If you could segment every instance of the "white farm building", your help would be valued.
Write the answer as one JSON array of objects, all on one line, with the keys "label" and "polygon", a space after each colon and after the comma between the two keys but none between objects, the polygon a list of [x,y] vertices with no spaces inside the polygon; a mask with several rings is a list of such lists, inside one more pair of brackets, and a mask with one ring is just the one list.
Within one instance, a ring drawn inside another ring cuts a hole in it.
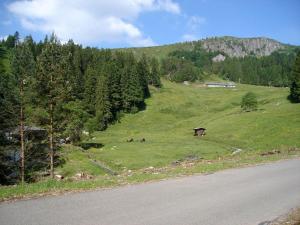
[{"label": "white farm building", "polygon": [[204,84],[208,87],[218,87],[231,88],[235,88],[236,86],[237,85],[233,82],[208,82]]}]

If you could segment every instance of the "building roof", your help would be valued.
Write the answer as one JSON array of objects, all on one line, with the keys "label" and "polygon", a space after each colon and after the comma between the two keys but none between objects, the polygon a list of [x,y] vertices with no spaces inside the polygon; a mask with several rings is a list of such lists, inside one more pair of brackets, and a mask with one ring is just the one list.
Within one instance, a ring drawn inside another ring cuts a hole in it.
[{"label": "building roof", "polygon": [[195,130],[206,130],[206,128],[199,127],[197,128],[192,128]]},{"label": "building roof", "polygon": [[209,85],[218,85],[222,86],[235,85],[235,83],[233,82],[207,82],[204,84]]}]

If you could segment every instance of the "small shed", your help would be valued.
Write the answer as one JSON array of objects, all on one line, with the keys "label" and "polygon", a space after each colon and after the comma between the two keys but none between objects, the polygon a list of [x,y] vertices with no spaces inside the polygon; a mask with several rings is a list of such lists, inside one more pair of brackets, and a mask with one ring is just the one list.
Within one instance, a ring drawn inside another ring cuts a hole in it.
[{"label": "small shed", "polygon": [[198,137],[203,136],[205,135],[205,133],[206,129],[201,127],[197,127],[199,128],[194,128],[194,136],[200,136]]}]

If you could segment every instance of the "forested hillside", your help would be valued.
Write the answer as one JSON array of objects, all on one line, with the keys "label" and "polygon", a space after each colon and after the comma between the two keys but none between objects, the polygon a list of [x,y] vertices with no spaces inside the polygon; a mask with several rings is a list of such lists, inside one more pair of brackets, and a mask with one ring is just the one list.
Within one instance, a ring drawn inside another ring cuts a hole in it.
[{"label": "forested hillside", "polygon": [[199,80],[202,81],[207,78],[207,74],[216,74],[222,78],[241,83],[270,86],[289,86],[291,82],[291,73],[299,47],[280,43],[280,42],[267,38],[240,38],[225,36],[227,37],[221,37],[207,38],[202,40],[168,45],[142,48],[134,48],[122,49],[122,51],[132,51],[138,57],[144,54],[158,58],[162,63],[162,70],[167,79],[172,81],[181,82],[186,80],[191,81]]},{"label": "forested hillside", "polygon": [[[202,78],[204,73],[212,73],[217,74],[224,79],[246,84],[250,84],[270,86],[279,86],[283,87],[289,86],[291,79],[293,66],[295,62],[297,50],[295,49],[289,53],[276,51],[271,54],[272,55],[259,57],[254,56],[236,57],[230,57],[221,52],[206,52],[200,44],[195,46],[192,51],[186,51],[184,50],[171,52],[168,57],[162,60],[162,65],[164,70],[164,74],[167,74],[172,77],[172,74],[181,70],[184,66],[179,67],[179,70],[173,70],[167,66],[171,63],[185,65],[191,64],[189,67],[193,67],[199,69],[198,77]],[[182,79],[175,79],[179,81],[188,80],[194,80],[197,78],[190,79],[186,77],[186,73],[181,74]],[[217,61],[213,61],[214,57],[222,55],[226,56],[224,60]]]},{"label": "forested hillside", "polygon": [[[61,156],[59,149],[65,144],[77,145],[84,148],[86,144],[99,148],[103,144],[91,136],[96,131],[103,131],[111,124],[122,122],[122,117],[126,114],[134,114],[142,110],[145,111],[132,119],[126,128],[121,126],[125,133],[121,134],[130,142],[134,141],[127,134],[135,134],[127,130],[134,126],[134,118],[145,118],[140,115],[148,115],[142,130],[154,125],[154,132],[166,132],[172,124],[181,124],[183,120],[198,116],[198,104],[196,99],[204,96],[201,102],[203,109],[215,101],[212,96],[210,103],[203,101],[212,93],[206,93],[205,89],[200,91],[196,89],[183,89],[166,81],[167,89],[161,89],[162,95],[156,95],[165,98],[158,117],[146,113],[146,103],[151,103],[149,85],[154,93],[162,86],[160,77],[179,83],[186,81],[204,82],[213,76],[218,79],[235,81],[240,83],[282,87],[293,86],[292,98],[298,101],[298,67],[293,71],[297,51],[297,47],[283,45],[272,40],[260,39],[247,40],[230,38],[214,39],[151,48],[129,49],[112,50],[83,47],[71,41],[61,44],[54,34],[37,43],[29,35],[21,41],[17,32],[0,42],[0,172],[1,184],[12,184],[17,182],[32,181],[44,176],[54,176],[54,168],[71,165],[66,157]],[[239,99],[235,99],[233,103],[225,103],[212,112],[216,114],[234,106],[234,112],[238,113]],[[188,97],[182,100],[182,104],[176,108],[172,107],[182,96],[173,94],[177,91],[186,92],[186,96],[195,95],[189,102],[184,102]],[[280,104],[289,95],[281,90],[280,101],[273,104]],[[111,133],[113,137],[108,138],[122,143],[117,133]],[[164,115],[170,115],[175,112],[175,120],[168,120]],[[165,149],[165,145],[149,146],[154,149]],[[189,121],[186,130],[198,125]],[[238,53],[235,58],[230,52],[231,47]],[[201,122],[209,115],[200,114]],[[233,140],[243,144],[241,139]],[[217,98],[224,94],[218,92]],[[145,142],[145,138],[141,137],[140,141]],[[107,136],[99,135],[106,140]],[[131,157],[132,152],[125,157]],[[181,133],[176,138],[180,139]],[[167,96],[163,95],[166,90]]]},{"label": "forested hillside", "polygon": [[[25,179],[30,180],[35,172],[48,168],[49,162],[47,155],[49,150],[50,158],[50,172],[53,177],[53,167],[61,162],[55,153],[60,143],[78,143],[86,135],[96,130],[104,130],[109,124],[119,120],[123,113],[135,113],[145,108],[144,100],[150,96],[148,83],[156,87],[161,87],[158,64],[156,58],[150,59],[144,56],[137,60],[131,52],[112,52],[108,50],[101,50],[90,48],[84,48],[71,41],[62,45],[54,35],[36,44],[31,37],[26,37],[21,43],[18,32],[1,42],[0,51],[1,56],[0,79],[0,106],[1,110],[0,119],[0,183],[13,182],[19,177],[19,162],[21,162],[21,177],[25,170]],[[49,137],[39,138],[45,129]],[[34,159],[41,162],[37,164],[27,162]]]}]

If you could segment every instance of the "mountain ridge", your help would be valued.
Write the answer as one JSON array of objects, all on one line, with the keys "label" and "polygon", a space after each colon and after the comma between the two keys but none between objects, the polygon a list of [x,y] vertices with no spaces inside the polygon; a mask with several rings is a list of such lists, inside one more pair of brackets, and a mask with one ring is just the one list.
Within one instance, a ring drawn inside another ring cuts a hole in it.
[{"label": "mountain ridge", "polygon": [[279,51],[289,53],[291,49],[299,48],[299,46],[283,43],[271,38],[265,37],[245,37],[223,36],[218,37],[211,37],[203,39],[193,41],[181,42],[170,44],[156,46],[146,47],[142,47],[120,48],[113,50],[129,51],[133,51],[134,54],[139,57],[144,53],[151,57],[156,57],[160,59],[167,57],[169,53],[173,51],[180,50],[190,51],[194,49],[195,45],[200,44],[206,51],[213,52],[220,52],[230,57],[236,57],[255,56],[259,57],[263,56],[267,56],[271,54],[276,51]]}]

